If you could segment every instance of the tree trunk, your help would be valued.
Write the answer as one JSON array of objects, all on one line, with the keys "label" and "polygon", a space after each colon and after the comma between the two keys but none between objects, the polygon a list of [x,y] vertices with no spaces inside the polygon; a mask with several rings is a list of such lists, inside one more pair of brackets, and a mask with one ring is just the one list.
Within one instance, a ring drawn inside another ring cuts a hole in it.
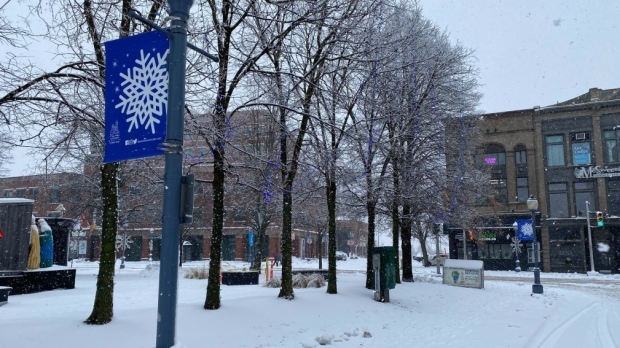
[{"label": "tree trunk", "polygon": [[403,271],[402,282],[413,282],[412,265],[411,242],[411,238],[412,234],[411,231],[412,227],[411,212],[411,208],[408,203],[403,206],[403,227],[401,231],[402,243],[402,249]]},{"label": "tree trunk", "polygon": [[420,243],[423,256],[423,264],[424,266],[428,266],[431,264],[430,263],[428,259],[428,252],[426,246],[426,237],[422,230],[421,223],[417,222],[417,233],[418,239]]},{"label": "tree trunk", "polygon": [[102,195],[103,199],[102,228],[100,261],[95,298],[93,309],[91,314],[84,322],[88,324],[95,324],[100,325],[108,323],[112,320],[113,312],[114,273],[116,257],[116,237],[118,216],[117,203],[117,179],[118,163],[112,163],[104,164],[101,171],[102,177]]},{"label": "tree trunk", "polygon": [[223,234],[224,202],[224,190],[225,172],[223,155],[220,151],[223,147],[223,140],[217,142],[213,151],[214,157],[213,200],[213,222],[211,239],[210,258],[209,272],[206,298],[204,308],[212,310],[218,309],[221,305],[220,296],[220,284],[219,279],[221,264],[221,246]]},{"label": "tree trunk", "polygon": [[373,258],[373,249],[375,245],[374,234],[375,236],[376,203],[369,198],[367,199],[366,208],[368,217],[367,256],[367,266],[366,289],[374,289],[374,281]]},{"label": "tree trunk", "polygon": [[[401,283],[400,276],[400,271],[398,247],[399,243],[400,231],[400,226],[399,217],[398,204],[395,199],[392,204],[391,214],[392,220],[392,233],[393,245],[395,249],[396,258],[395,267],[395,277],[396,283]],[[403,254],[403,261],[404,259],[404,252]]]},{"label": "tree trunk", "polygon": [[327,294],[337,294],[336,258],[336,184],[332,176],[328,175],[326,192],[328,212],[328,238],[329,242],[328,259],[328,279]]},{"label": "tree trunk", "polygon": [[292,193],[291,191],[292,181],[287,181],[283,191],[283,210],[282,214],[283,218],[282,235],[281,248],[282,246],[282,279],[281,288],[278,297],[285,298],[291,300],[295,298],[294,294],[292,278],[292,239],[291,235],[292,231]]}]

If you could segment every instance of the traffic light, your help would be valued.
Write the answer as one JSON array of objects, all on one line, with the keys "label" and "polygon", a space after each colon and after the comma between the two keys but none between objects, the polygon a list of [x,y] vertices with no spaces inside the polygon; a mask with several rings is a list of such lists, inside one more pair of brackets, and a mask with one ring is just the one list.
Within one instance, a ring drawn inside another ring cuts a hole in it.
[{"label": "traffic light", "polygon": [[597,226],[599,227],[603,227],[604,225],[603,217],[603,213],[601,211],[597,211],[596,214],[597,222]]}]

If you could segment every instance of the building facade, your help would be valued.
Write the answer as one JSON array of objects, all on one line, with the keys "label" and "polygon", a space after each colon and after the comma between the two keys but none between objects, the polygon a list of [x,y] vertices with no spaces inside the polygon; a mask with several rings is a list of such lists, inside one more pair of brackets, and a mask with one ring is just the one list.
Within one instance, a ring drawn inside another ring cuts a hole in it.
[{"label": "building facade", "polygon": [[[486,217],[485,222],[469,231],[454,228],[450,230],[451,257],[463,258],[465,250],[469,259],[485,260],[485,269],[514,269],[516,260],[512,245],[516,232],[514,225],[520,220],[532,217],[525,203],[531,194],[539,201],[539,209],[535,212],[537,236],[541,247],[541,270],[555,272],[584,272],[594,270],[606,273],[620,273],[620,151],[618,146],[620,138],[620,89],[604,90],[593,88],[583,95],[551,106],[482,115],[478,124],[484,135],[477,154],[478,163],[485,168],[489,176],[493,194],[481,202],[477,209]],[[533,268],[532,242],[522,242],[520,253],[521,269]],[[597,226],[596,212],[602,212],[603,227]]]}]

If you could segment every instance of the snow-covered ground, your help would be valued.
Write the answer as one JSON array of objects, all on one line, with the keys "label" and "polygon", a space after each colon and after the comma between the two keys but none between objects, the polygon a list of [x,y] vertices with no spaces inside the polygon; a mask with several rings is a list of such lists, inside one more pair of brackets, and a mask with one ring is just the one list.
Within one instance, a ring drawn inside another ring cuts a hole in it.
[{"label": "snow-covered ground", "polygon": [[[442,284],[435,267],[424,268],[415,262],[415,282],[398,284],[390,293],[391,303],[381,303],[373,300],[373,292],[364,288],[366,258],[338,262],[338,295],[328,295],[325,288],[295,289],[295,299],[291,301],[277,298],[279,290],[258,285],[240,286],[221,286],[222,308],[214,311],[203,310],[207,281],[182,278],[183,272],[189,268],[206,266],[205,262],[186,263],[180,273],[177,315],[176,347],[317,347],[324,345],[341,347],[620,347],[620,300],[617,292],[620,285],[620,277],[612,275],[594,277],[575,274],[542,274],[544,295],[531,295],[532,272],[485,272],[486,279],[484,289],[459,288]],[[116,272],[113,322],[102,326],[92,326],[82,323],[91,312],[96,286],[97,263],[76,262],[77,276],[75,289],[10,296],[8,304],[0,307],[0,348],[31,347],[87,347],[92,348],[125,347],[154,347],[156,334],[158,271],[147,269],[148,262],[126,262],[127,267]],[[294,260],[294,268],[318,268],[318,261]],[[224,263],[226,268],[242,268],[248,265],[241,263]]]}]

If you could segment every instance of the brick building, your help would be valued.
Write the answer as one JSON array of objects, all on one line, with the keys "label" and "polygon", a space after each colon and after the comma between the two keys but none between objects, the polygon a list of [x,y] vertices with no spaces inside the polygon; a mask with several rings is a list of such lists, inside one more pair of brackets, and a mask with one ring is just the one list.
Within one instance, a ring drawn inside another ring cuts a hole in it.
[{"label": "brick building", "polygon": [[[509,239],[515,236],[514,224],[520,219],[528,219],[531,215],[526,206],[527,197],[532,194],[540,202],[535,221],[541,246],[541,270],[556,272],[585,272],[591,269],[589,239],[586,210],[603,212],[605,226],[591,228],[593,267],[596,271],[620,273],[620,138],[620,89],[604,90],[592,88],[585,94],[556,105],[482,115],[478,124],[484,135],[476,158],[480,166],[486,167],[494,194],[481,202],[477,209],[487,217],[486,222],[469,232],[454,228],[450,230],[450,243],[451,257],[462,258],[465,248],[469,259],[485,260],[485,269],[515,269],[515,258]],[[522,269],[533,267],[532,242],[525,242],[520,259]],[[596,225],[594,214],[590,214],[590,225]]]}]

